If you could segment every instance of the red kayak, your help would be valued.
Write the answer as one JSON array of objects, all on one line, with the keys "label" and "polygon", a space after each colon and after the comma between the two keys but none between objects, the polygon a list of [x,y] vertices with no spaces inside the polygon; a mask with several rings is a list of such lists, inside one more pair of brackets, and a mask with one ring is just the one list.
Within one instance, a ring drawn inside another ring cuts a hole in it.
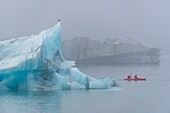
[{"label": "red kayak", "polygon": [[123,80],[132,81],[145,81],[147,79],[145,78],[140,78],[135,75],[134,78],[129,77],[131,76],[126,76],[128,77]]}]

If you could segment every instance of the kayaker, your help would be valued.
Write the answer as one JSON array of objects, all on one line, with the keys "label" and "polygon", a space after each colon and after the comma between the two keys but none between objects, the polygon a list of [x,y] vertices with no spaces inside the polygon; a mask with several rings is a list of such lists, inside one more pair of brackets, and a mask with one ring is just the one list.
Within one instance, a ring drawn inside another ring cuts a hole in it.
[{"label": "kayaker", "polygon": [[128,74],[127,79],[131,79],[131,76],[129,75]]},{"label": "kayaker", "polygon": [[136,76],[135,74],[134,79],[138,79],[137,74]]}]

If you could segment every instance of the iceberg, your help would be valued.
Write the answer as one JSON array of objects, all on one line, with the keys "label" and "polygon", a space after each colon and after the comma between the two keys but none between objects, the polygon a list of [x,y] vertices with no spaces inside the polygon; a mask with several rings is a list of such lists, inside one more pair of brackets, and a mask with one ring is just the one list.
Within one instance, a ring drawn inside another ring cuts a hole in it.
[{"label": "iceberg", "polygon": [[109,77],[103,78],[94,78],[83,73],[78,70],[75,66],[74,61],[67,61],[62,55],[62,48],[61,29],[60,20],[55,26],[47,30],[43,31],[37,35],[26,36],[13,39],[6,40],[0,42],[0,90],[45,90],[74,89],[108,89],[116,86],[116,82],[113,78]]},{"label": "iceberg", "polygon": [[145,46],[138,42],[127,36],[124,36],[119,38],[99,39],[93,39],[85,37],[78,37],[63,41],[63,56],[67,59],[76,61],[76,65],[87,65],[85,64],[92,65],[96,65],[100,64],[105,65],[135,65],[133,64],[140,65],[158,65],[160,62],[160,49],[158,48]]}]

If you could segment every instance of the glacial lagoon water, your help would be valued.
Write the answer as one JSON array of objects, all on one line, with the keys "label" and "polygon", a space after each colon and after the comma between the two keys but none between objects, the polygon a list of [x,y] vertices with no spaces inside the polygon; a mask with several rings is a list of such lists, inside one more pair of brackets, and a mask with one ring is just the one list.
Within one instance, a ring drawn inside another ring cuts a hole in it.
[{"label": "glacial lagoon water", "polygon": [[[116,78],[120,86],[111,90],[70,90],[48,91],[21,91],[17,92],[5,91],[0,91],[0,113],[170,113],[170,89],[169,91],[170,83],[170,56],[163,56],[161,59],[161,64],[157,66],[80,66],[79,68],[81,71],[94,77],[104,77],[108,76]],[[141,81],[135,82],[133,81],[129,82],[122,79],[130,73],[135,74],[139,76],[143,76],[147,77],[147,81]]]}]

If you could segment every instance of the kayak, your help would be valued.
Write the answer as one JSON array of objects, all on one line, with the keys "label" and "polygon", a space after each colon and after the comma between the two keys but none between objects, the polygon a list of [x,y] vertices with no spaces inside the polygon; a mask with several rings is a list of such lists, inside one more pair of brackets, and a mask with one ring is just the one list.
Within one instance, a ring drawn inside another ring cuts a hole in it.
[{"label": "kayak", "polygon": [[147,79],[145,78],[126,78],[123,80],[132,81],[145,81]]}]

